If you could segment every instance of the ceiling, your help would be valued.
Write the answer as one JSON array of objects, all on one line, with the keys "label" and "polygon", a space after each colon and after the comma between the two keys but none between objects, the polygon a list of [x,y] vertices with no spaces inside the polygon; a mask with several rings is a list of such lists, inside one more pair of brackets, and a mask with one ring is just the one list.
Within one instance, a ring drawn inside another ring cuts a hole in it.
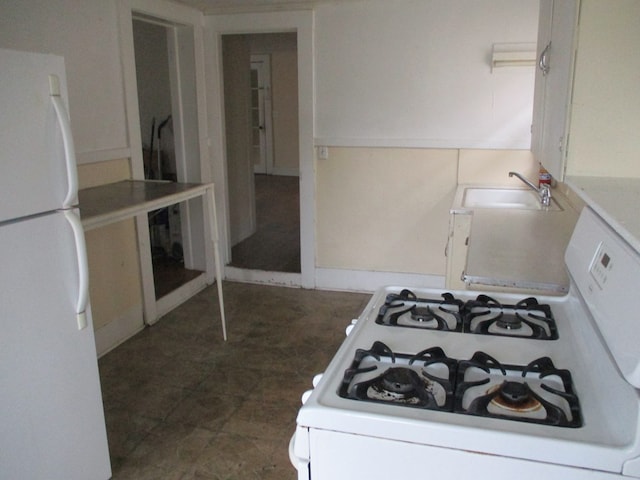
[{"label": "ceiling", "polygon": [[207,14],[216,14],[271,11],[299,9],[308,9],[312,8],[314,4],[336,2],[354,1],[352,0],[173,0],[174,2],[193,7]]}]

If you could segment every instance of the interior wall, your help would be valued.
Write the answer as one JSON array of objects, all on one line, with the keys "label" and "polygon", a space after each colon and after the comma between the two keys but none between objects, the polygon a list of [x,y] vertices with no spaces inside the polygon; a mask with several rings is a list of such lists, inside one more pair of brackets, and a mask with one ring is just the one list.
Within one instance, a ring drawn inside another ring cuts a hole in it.
[{"label": "interior wall", "polygon": [[464,149],[459,151],[457,184],[473,184],[523,187],[522,182],[515,177],[509,177],[507,172],[514,171],[520,173],[535,184],[538,182],[539,166],[531,151],[527,150],[484,150]]},{"label": "interior wall", "polygon": [[493,45],[497,43],[535,43],[537,36],[538,0],[428,0],[369,0],[352,2],[334,2],[318,5],[315,12],[316,120],[316,144],[335,146],[371,146],[392,147],[529,149],[534,81],[534,67],[491,69],[490,61]]},{"label": "interior wall", "polygon": [[321,4],[316,10],[316,145],[329,145],[329,159],[317,159],[317,264],[319,268],[413,273],[436,277],[445,275],[449,211],[457,183],[509,184],[508,171],[516,170],[535,179],[537,168],[529,151],[535,71],[533,67],[491,69],[490,60],[494,43],[535,43],[537,38],[538,1],[531,0],[451,1],[373,0],[369,1]]},{"label": "interior wall", "polygon": [[282,175],[297,175],[299,171],[299,156],[298,99],[297,46],[296,33],[274,33],[248,35],[251,54],[269,54],[271,58],[271,66],[273,145],[274,174]]},{"label": "interior wall", "polygon": [[[127,220],[86,232],[85,236],[89,266],[89,284],[93,323],[97,342],[98,355],[103,354],[108,349],[126,339],[131,331],[108,326],[130,319],[141,328],[143,327],[142,308],[142,296],[136,231],[133,220]],[[78,166],[78,178],[80,188],[89,188],[132,178],[128,158]]]},{"label": "interior wall", "polygon": [[122,65],[120,59],[116,1],[90,0],[80,2],[73,0],[3,0],[0,5],[0,47],[60,55],[64,57],[67,73],[71,124],[79,163],[83,163],[87,157],[101,156],[98,152],[124,149],[128,146],[124,94],[122,83]]},{"label": "interior wall", "polygon": [[445,274],[445,251],[449,210],[456,188],[458,150],[440,149],[407,149],[345,148],[330,148],[328,159],[317,159],[317,267],[413,273]]},{"label": "interior wall", "polygon": [[583,0],[581,6],[578,44],[571,109],[570,129],[566,175],[575,175],[640,178],[640,144],[638,132],[640,132],[640,55],[637,50],[640,43],[640,2],[633,0],[617,0],[613,9],[611,2],[600,0]]},{"label": "interior wall", "polygon": [[398,272],[431,276],[444,276],[446,271],[445,249],[447,241],[450,208],[458,184],[464,183],[518,186],[518,182],[508,176],[508,171],[515,170],[534,180],[537,176],[538,166],[529,150],[406,149],[398,148],[334,147],[328,149],[328,159],[316,159],[318,201],[317,206],[317,264],[319,268],[346,270],[364,270],[372,272]]}]

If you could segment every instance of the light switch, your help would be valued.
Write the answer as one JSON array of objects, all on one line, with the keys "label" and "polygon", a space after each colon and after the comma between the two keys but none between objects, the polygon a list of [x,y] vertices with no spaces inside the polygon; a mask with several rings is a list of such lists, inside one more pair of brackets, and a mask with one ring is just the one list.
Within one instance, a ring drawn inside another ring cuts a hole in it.
[{"label": "light switch", "polygon": [[323,159],[328,159],[329,154],[327,146],[318,146],[318,158]]}]

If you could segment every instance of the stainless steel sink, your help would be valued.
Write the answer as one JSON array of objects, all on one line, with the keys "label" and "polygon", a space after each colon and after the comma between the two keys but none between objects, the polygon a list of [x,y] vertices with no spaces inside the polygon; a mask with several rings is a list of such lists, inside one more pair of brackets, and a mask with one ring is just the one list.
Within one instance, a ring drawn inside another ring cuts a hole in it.
[{"label": "stainless steel sink", "polygon": [[504,209],[533,210],[539,210],[558,211],[562,210],[552,197],[550,206],[542,206],[538,194],[530,189],[508,188],[482,187],[471,187],[465,188],[462,203],[462,207],[469,208]]}]

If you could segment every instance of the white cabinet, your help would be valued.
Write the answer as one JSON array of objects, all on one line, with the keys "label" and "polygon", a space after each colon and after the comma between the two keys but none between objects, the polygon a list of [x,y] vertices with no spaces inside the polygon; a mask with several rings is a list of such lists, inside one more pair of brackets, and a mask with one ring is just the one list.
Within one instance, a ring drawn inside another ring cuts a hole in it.
[{"label": "white cabinet", "polygon": [[463,290],[467,288],[463,278],[467,260],[467,254],[469,246],[469,239],[473,215],[471,211],[451,211],[450,216],[448,241],[446,251],[447,262],[446,265],[446,289]]},{"label": "white cabinet", "polygon": [[535,80],[534,105],[532,132],[532,150],[535,158],[558,180],[562,181],[564,177],[567,137],[575,55],[579,0],[540,0],[540,7],[537,55],[538,61]]}]

